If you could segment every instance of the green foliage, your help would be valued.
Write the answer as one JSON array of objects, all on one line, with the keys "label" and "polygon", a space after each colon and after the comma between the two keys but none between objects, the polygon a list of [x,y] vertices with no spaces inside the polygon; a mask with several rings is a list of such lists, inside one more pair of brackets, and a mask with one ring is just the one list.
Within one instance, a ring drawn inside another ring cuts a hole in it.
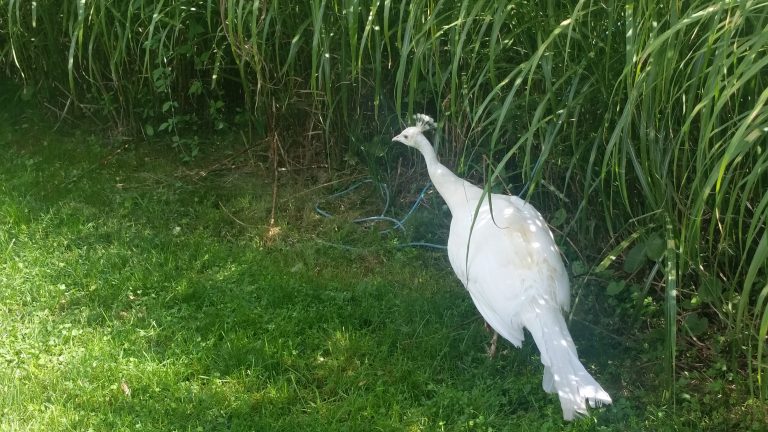
[{"label": "green foliage", "polygon": [[[25,85],[24,97],[40,96],[63,115],[75,107],[117,128],[141,129],[145,135],[167,140],[191,160],[203,151],[200,137],[210,130],[243,130],[248,142],[268,138],[272,158],[322,162],[336,168],[346,161],[362,161],[379,178],[387,177],[393,160],[374,149],[402,126],[395,121],[417,111],[435,115],[440,126],[434,139],[442,155],[463,176],[526,195],[545,213],[555,214],[564,235],[598,255],[581,259],[578,276],[596,274],[620,264],[609,291],[617,299],[638,285],[640,297],[627,305],[642,308],[647,298],[659,315],[645,317],[653,330],[663,327],[669,387],[674,386],[678,351],[696,350],[698,337],[722,337],[731,344],[722,354],[732,369],[747,369],[753,395],[767,396],[765,339],[768,332],[768,204],[766,133],[768,129],[768,3],[764,0],[733,2],[700,0],[673,3],[626,1],[377,0],[366,3],[354,0],[267,1],[203,0],[187,2],[78,0],[34,2],[0,0],[0,67]],[[377,144],[360,151],[361,143]]]}]

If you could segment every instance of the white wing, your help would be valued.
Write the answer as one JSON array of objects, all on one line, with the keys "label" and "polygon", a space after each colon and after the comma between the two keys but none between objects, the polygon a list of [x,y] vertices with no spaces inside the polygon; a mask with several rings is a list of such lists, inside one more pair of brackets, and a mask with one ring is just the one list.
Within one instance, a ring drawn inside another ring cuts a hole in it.
[{"label": "white wing", "polygon": [[[469,231],[477,202],[469,202],[470,215],[453,215],[448,251],[452,266],[470,293],[477,308],[489,324],[506,339],[518,345],[523,339],[522,324],[518,318],[531,311],[535,305],[545,305],[567,310],[570,305],[570,290],[567,275],[553,237],[545,221],[535,208],[520,198],[502,195],[493,195],[492,215],[487,200],[481,206],[469,240]],[[470,249],[467,255],[467,241]]]}]

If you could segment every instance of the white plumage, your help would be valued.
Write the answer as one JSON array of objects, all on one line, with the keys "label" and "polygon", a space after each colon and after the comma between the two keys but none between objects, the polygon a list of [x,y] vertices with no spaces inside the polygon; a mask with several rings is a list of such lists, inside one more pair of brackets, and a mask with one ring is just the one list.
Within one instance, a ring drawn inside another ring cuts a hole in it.
[{"label": "white plumage", "polygon": [[476,307],[488,324],[503,337],[519,347],[524,337],[523,328],[528,329],[541,353],[541,360],[544,365],[543,387],[546,392],[558,394],[565,420],[572,420],[575,416],[587,413],[587,403],[593,407],[612,402],[610,397],[586,370],[579,360],[562,312],[570,309],[570,288],[567,274],[552,234],[544,219],[533,206],[516,196],[493,194],[482,199],[482,189],[458,177],[438,161],[435,151],[422,132],[434,127],[434,121],[428,116],[420,114],[415,116],[418,124],[408,128],[392,139],[418,149],[424,157],[432,183],[448,205],[452,215],[448,245],[448,256],[453,269],[468,291]]}]

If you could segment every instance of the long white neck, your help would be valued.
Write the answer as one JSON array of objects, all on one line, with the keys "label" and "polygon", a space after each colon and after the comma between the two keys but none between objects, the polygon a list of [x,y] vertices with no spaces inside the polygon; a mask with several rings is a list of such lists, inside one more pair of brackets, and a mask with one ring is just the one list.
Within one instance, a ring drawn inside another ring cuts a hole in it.
[{"label": "long white neck", "polygon": [[443,198],[454,216],[460,211],[465,210],[468,206],[468,201],[478,195],[479,188],[460,178],[439,162],[435,150],[425,137],[422,135],[417,137],[417,143],[416,147],[424,157],[430,178],[434,186]]}]

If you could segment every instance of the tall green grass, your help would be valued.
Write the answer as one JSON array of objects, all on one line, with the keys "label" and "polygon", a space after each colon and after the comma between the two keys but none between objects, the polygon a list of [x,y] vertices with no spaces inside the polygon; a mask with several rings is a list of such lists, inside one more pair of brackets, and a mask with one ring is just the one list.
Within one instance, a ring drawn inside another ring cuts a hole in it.
[{"label": "tall green grass", "polygon": [[268,137],[284,164],[318,160],[337,166],[372,137],[392,135],[410,112],[427,112],[438,117],[440,128],[435,139],[443,156],[464,176],[521,191],[548,212],[563,209],[574,215],[562,232],[585,249],[603,251],[592,264],[594,274],[613,269],[612,277],[638,281],[633,295],[624,299],[631,306],[649,300],[663,306],[668,374],[674,378],[678,351],[690,341],[725,339],[730,367],[749,372],[752,393],[767,395],[765,339],[768,332],[768,192],[766,133],[768,129],[768,0],[671,2],[628,1],[372,0],[251,1],[40,1],[0,0],[1,67],[64,114],[82,111],[110,125],[140,130],[146,135],[167,137],[184,149],[184,135],[220,128],[245,129],[253,141]]}]

